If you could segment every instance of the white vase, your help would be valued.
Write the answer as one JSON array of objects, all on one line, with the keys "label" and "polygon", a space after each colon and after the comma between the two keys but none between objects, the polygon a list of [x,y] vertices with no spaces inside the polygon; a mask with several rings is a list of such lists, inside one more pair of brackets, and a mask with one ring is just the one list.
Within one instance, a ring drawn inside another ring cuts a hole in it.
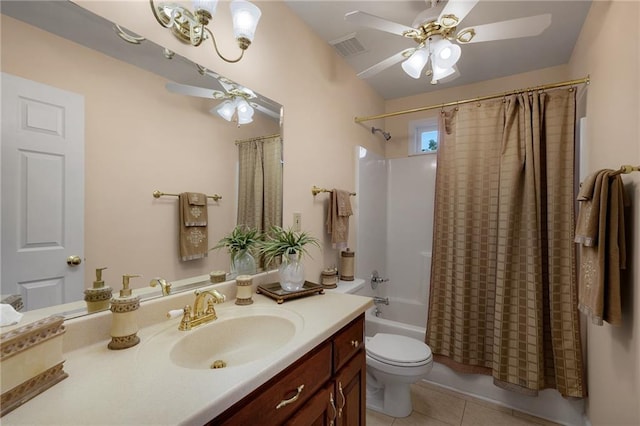
[{"label": "white vase", "polygon": [[255,258],[247,251],[242,254],[237,255],[234,259],[231,264],[230,279],[233,279],[239,275],[253,275],[257,273]]},{"label": "white vase", "polygon": [[283,260],[279,268],[280,285],[284,291],[297,291],[303,288],[305,278],[304,269],[303,265],[299,260],[297,254],[290,254],[283,256]]}]

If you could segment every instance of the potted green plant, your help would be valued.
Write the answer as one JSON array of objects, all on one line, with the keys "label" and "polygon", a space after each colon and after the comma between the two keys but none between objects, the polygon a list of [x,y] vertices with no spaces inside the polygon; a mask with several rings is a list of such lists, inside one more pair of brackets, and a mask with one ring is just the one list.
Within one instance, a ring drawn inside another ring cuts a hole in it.
[{"label": "potted green plant", "polygon": [[308,250],[309,245],[314,245],[320,249],[320,244],[318,239],[303,231],[295,231],[291,229],[286,230],[278,226],[273,226],[263,240],[259,244],[258,251],[264,258],[264,262],[268,265],[275,261],[278,257],[282,257],[279,269],[280,281],[281,287],[286,291],[298,291],[304,286],[304,269],[301,261],[304,255],[309,255]]},{"label": "potted green plant", "polygon": [[211,250],[218,249],[225,247],[230,255],[231,265],[231,269],[230,278],[232,279],[239,275],[245,274],[252,275],[257,272],[255,258],[253,257],[252,250],[257,250],[257,246],[261,238],[261,234],[257,229],[244,225],[239,225],[235,227],[231,233],[221,239]]}]

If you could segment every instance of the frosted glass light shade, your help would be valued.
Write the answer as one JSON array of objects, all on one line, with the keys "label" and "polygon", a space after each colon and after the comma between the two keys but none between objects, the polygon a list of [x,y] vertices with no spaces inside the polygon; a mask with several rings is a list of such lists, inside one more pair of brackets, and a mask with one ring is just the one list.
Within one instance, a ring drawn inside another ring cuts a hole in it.
[{"label": "frosted glass light shade", "polygon": [[252,122],[252,118],[254,113],[254,108],[250,106],[246,100],[242,99],[237,102],[238,124],[246,124]]},{"label": "frosted glass light shade", "polygon": [[201,10],[205,10],[210,13],[212,17],[215,16],[216,11],[218,2],[218,0],[192,0],[193,9],[194,11]]},{"label": "frosted glass light shade", "polygon": [[431,84],[436,84],[438,81],[455,73],[456,70],[452,67],[450,68],[446,68],[440,67],[437,63],[433,62],[432,63],[432,73],[433,71],[432,77]]},{"label": "frosted glass light shade", "polygon": [[257,25],[261,16],[261,12],[259,8],[246,0],[233,0],[230,5],[232,16],[234,33],[235,39],[244,38],[253,41]]},{"label": "frosted glass light shade", "polygon": [[457,63],[460,58],[461,54],[461,48],[456,44],[451,43],[450,41],[445,39],[441,39],[433,44],[433,48],[434,60],[440,68],[450,68]]},{"label": "frosted glass light shade", "polygon": [[236,110],[235,102],[228,100],[226,100],[215,108],[216,113],[226,120],[231,121]]},{"label": "frosted glass light shade", "polygon": [[428,51],[425,49],[419,49],[411,56],[401,64],[404,71],[410,76],[415,79],[419,79],[423,68],[427,64],[429,57]]}]

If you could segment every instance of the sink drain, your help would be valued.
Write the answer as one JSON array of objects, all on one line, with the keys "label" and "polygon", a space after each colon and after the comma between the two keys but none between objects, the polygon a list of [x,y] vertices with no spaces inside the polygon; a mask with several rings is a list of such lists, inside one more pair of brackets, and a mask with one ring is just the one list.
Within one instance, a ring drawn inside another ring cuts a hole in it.
[{"label": "sink drain", "polygon": [[226,362],[222,360],[217,360],[213,362],[210,367],[212,369],[217,369],[226,367]]}]

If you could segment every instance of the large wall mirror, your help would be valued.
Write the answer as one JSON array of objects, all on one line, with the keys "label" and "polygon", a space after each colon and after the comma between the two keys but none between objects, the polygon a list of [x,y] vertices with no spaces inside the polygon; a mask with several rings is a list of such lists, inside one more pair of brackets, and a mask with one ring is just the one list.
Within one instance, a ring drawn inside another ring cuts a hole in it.
[{"label": "large wall mirror", "polygon": [[[80,233],[82,242],[78,253],[67,253],[56,261],[64,264],[52,277],[42,280],[23,274],[18,285],[9,273],[7,263],[18,263],[21,270],[34,271],[46,262],[13,258],[13,251],[31,253],[40,247],[52,253],[69,244],[66,234],[57,234],[45,225],[69,221],[66,213],[44,211],[24,213],[25,202],[15,190],[14,179],[5,175],[5,160],[13,158],[6,151],[8,136],[3,122],[2,231],[2,295],[22,293],[26,309],[82,300],[84,289],[92,286],[95,269],[107,267],[102,274],[107,285],[118,291],[124,274],[142,275],[131,279],[132,288],[147,288],[151,279],[159,276],[171,281],[208,274],[212,270],[229,270],[229,256],[224,250],[210,251],[205,259],[182,261],[178,254],[178,198],[171,195],[153,197],[155,189],[164,193],[200,192],[210,195],[219,194],[222,199],[208,201],[208,247],[212,247],[235,226],[238,216],[238,146],[245,142],[282,137],[282,105],[234,82],[233,76],[221,76],[163,48],[148,40],[136,40],[134,34],[107,21],[68,1],[2,2],[2,73],[78,95],[81,100],[82,114],[79,131],[83,136],[79,183],[83,200],[76,231]],[[215,113],[225,95],[235,90],[251,94],[249,102],[255,109],[252,123],[238,125],[236,116],[229,122]],[[45,241],[28,246],[30,238],[20,234],[11,240],[13,225],[6,220],[13,216],[38,222]],[[29,179],[41,172],[31,173],[42,164],[50,164],[47,159],[25,156],[30,172],[18,168],[16,179]],[[39,201],[70,188],[69,182],[57,183],[49,182],[50,187],[40,189]],[[56,119],[39,118],[39,109],[33,103],[24,107],[33,121],[58,126]],[[78,255],[81,265],[68,265],[64,262],[69,255]],[[72,276],[77,284],[64,284],[63,274]],[[282,188],[275,188],[282,198]]]}]

